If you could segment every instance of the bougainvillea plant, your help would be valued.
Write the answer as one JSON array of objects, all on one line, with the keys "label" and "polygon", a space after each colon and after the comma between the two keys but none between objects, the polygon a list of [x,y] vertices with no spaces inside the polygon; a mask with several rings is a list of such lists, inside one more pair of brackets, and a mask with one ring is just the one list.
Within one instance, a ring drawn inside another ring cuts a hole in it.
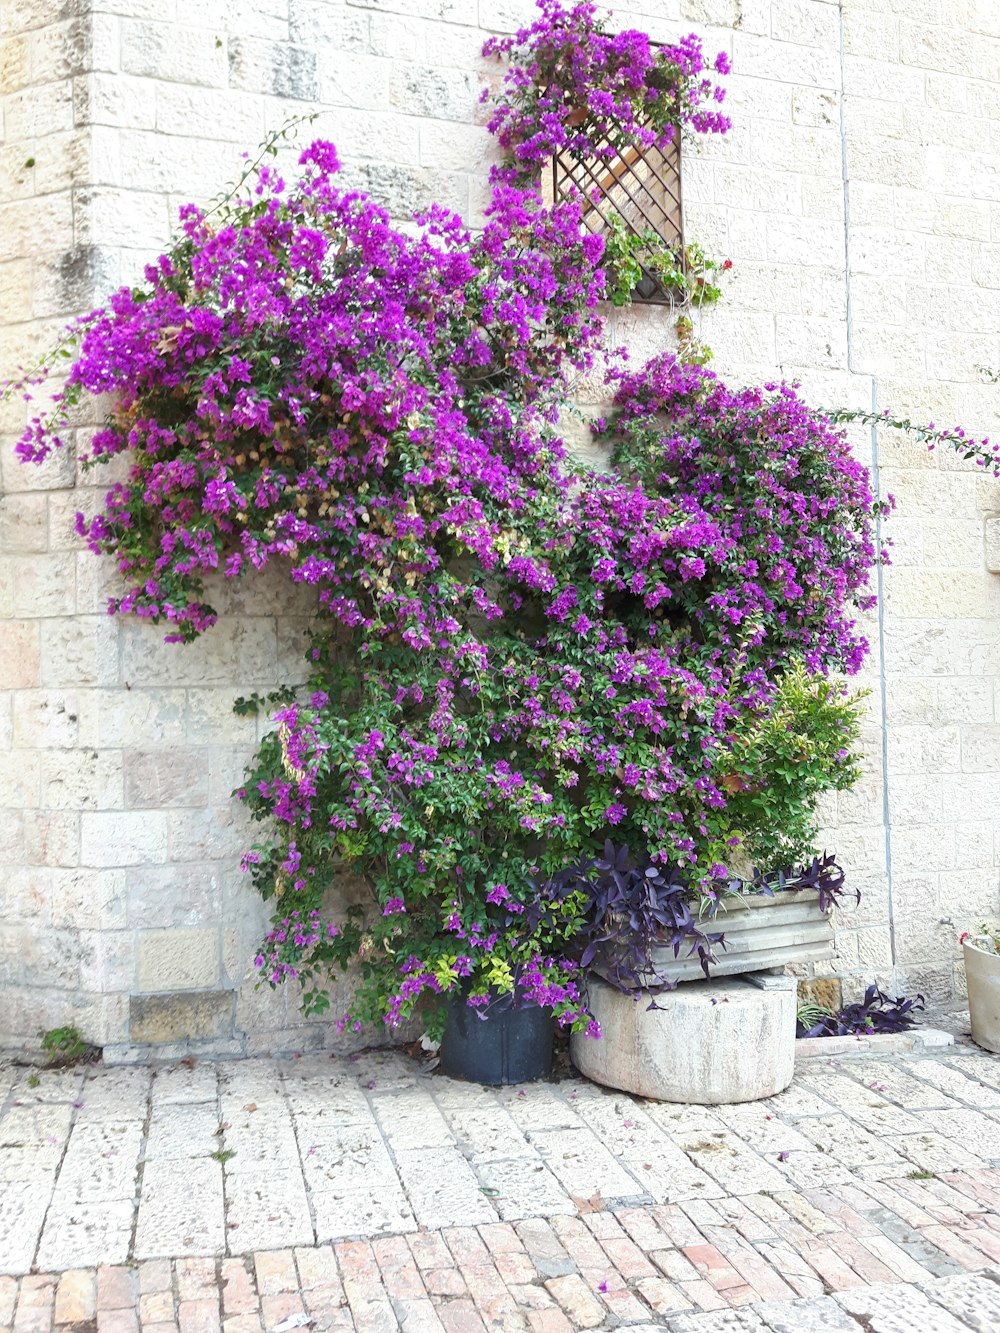
[{"label": "bougainvillea plant", "polygon": [[675,44],[657,45],[638,30],[608,31],[608,20],[590,0],[567,6],[560,0],[539,0],[540,17],[511,36],[487,40],[482,52],[507,62],[499,93],[484,92],[482,101],[492,100],[493,110],[488,124],[505,155],[505,169],[510,179],[534,180],[545,163],[563,149],[586,158],[601,150],[615,157],[631,148],[666,147],[685,126],[698,133],[724,133],[732,123],[720,109],[725,93],[712,75],[730,73],[729,58],[721,51],[709,65],[699,39],[692,33]]},{"label": "bougainvillea plant", "polygon": [[[724,134],[732,124],[721,108],[726,92],[715,76],[730,73],[729,57],[720,51],[710,63],[697,36],[691,33],[676,44],[655,44],[639,30],[609,31],[610,17],[589,0],[567,5],[561,0],[538,0],[539,18],[513,35],[488,39],[482,54],[502,60],[506,68],[498,90],[484,89],[482,100],[493,104],[489,125],[503,151],[503,162],[494,169],[493,178],[533,186],[548,163],[561,155],[587,164],[580,179],[593,179],[592,201],[601,207],[588,218],[592,228],[597,217],[606,246],[603,265],[607,275],[607,295],[617,306],[630,303],[642,278],[650,279],[671,304],[709,306],[719,298],[718,275],[732,267],[731,261],[710,260],[695,242],[685,246],[621,215],[594,171],[598,165],[606,182],[618,183],[621,163],[632,164],[652,148],[664,152],[682,134]],[[634,204],[627,186],[618,188],[619,202]]]},{"label": "bougainvillea plant", "polygon": [[[398,1025],[427,1000],[430,1027],[444,1019],[440,996],[459,987],[477,1005],[499,990],[551,1008],[563,1024],[592,1031],[576,951],[587,895],[556,890],[558,872],[597,853],[608,835],[685,892],[693,915],[728,891],[750,822],[728,778],[743,773],[740,736],[760,732],[792,670],[855,672],[867,648],[854,619],[874,556],[869,481],[838,435],[784,384],[732,391],[712,374],[665,356],[617,379],[614,409],[597,428],[611,471],[575,472],[557,430],[558,412],[600,349],[601,240],[585,233],[577,200],[546,208],[533,189],[499,172],[484,229],[474,234],[454,215],[433,207],[404,230],[367,197],[339,188],[334,146],[318,140],[304,151],[290,184],[267,162],[211,213],[185,207],[178,239],[144,276],[83,321],[61,405],[111,394],[109,416],[83,449],[85,467],[119,458],[125,465],[100,514],[77,522],[93,551],[113,556],[124,586],[110,611],[140,616],[185,642],[210,629],[216,617],[205,580],[241,578],[275,562],[316,591],[317,613],[304,688],[280,693],[272,723],[239,793],[262,834],[243,862],[274,914],[256,963],[267,982],[299,981],[307,1010],[323,1011],[332,969],[356,968],[356,999],[341,1023]],[[38,419],[23,436],[20,456],[39,461],[59,442],[58,426]],[[368,901],[344,913],[333,892],[345,866],[367,885]]]},{"label": "bougainvillea plant", "polygon": [[912,436],[932,453],[941,445],[952,451],[965,461],[970,461],[996,476],[1000,476],[1000,440],[991,440],[989,436],[979,438],[960,427],[940,427],[933,422],[921,423],[892,414],[889,409],[876,412],[859,409],[835,408],[826,413],[833,424],[861,423],[877,429],[897,430]]}]

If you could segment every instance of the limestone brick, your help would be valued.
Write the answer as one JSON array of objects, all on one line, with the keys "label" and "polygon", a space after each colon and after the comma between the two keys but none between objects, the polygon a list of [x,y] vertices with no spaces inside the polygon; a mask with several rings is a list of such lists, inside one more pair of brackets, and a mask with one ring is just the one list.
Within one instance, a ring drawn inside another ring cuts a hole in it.
[{"label": "limestone brick", "polygon": [[249,820],[241,806],[234,800],[222,807],[176,810],[168,810],[165,816],[169,833],[169,851],[171,864],[194,860],[203,861],[210,857],[235,859],[242,853],[251,838]]},{"label": "limestone brick", "polygon": [[119,811],[115,812],[85,812],[81,818],[81,857],[84,865],[96,868],[162,863],[167,854],[167,817],[165,813],[144,811],[140,812]]},{"label": "limestone brick", "polygon": [[211,29],[178,26],[170,23],[123,19],[120,24],[121,70],[127,74],[186,84],[190,83],[213,87],[224,87],[226,82],[227,60],[225,48]]},{"label": "limestone brick", "polygon": [[193,994],[138,995],[130,999],[129,1035],[132,1042],[154,1044],[228,1037],[232,1030],[232,992],[210,990]]},{"label": "limestone brick", "polygon": [[[39,553],[48,548],[48,505],[44,495],[14,495],[0,497],[0,552],[6,553],[25,552]],[[12,577],[16,577],[16,565],[7,565]]]},{"label": "limestone brick", "polygon": [[25,864],[36,866],[76,867],[80,860],[80,838],[81,816],[75,811],[32,810],[26,808],[23,813],[24,853]]},{"label": "limestone brick", "polygon": [[767,218],[767,251],[770,262],[808,266],[817,264],[835,268],[841,264],[843,256],[843,228],[834,218],[821,223],[811,220],[774,216]]},{"label": "limestone brick", "polygon": [[934,618],[945,621],[953,619],[992,618],[1000,611],[1000,582],[987,576],[963,571],[945,574],[924,566],[920,568],[891,568],[885,573],[886,609],[894,616],[918,619]]},{"label": "limestone brick", "polygon": [[28,985],[55,987],[72,990],[79,986],[82,945],[79,932],[73,929],[57,930],[52,929],[41,931],[24,929],[19,932],[18,952],[23,980]]},{"label": "limestone brick", "polygon": [[328,105],[366,110],[388,110],[390,105],[389,96],[389,78],[393,63],[390,59],[354,52],[333,51],[322,48],[316,54],[317,63],[316,70],[319,100]]},{"label": "limestone brick", "polygon": [[229,84],[233,87],[271,94],[284,100],[312,101],[317,98],[319,91],[316,53],[307,48],[265,38],[239,35],[228,38]]},{"label": "limestone brick", "polygon": [[957,728],[939,724],[931,726],[900,726],[890,732],[886,749],[889,775],[900,773],[919,774],[940,774],[960,772],[962,765],[962,732]]},{"label": "limestone brick", "polygon": [[120,752],[83,749],[51,749],[43,752],[40,758],[40,803],[50,809],[87,810],[115,810],[123,807],[123,779]]},{"label": "limestone brick", "polygon": [[0,750],[6,750],[11,747],[14,729],[13,702],[13,695],[11,691],[0,692]]},{"label": "limestone brick", "polygon": [[40,464],[24,465],[15,457],[13,439],[0,439],[0,483],[6,497],[13,493],[59,489],[73,484],[75,469],[75,458],[71,448],[56,449]]},{"label": "limestone brick", "polygon": [[822,367],[847,367],[847,342],[844,327],[841,321],[829,318],[817,318],[780,316],[775,319],[775,350],[779,365],[812,365]]},{"label": "limestone brick", "polygon": [[886,927],[860,930],[856,932],[858,965],[869,975],[874,971],[885,971],[891,967],[893,955],[889,931]]},{"label": "limestone brick", "polygon": [[234,700],[247,692],[241,688],[214,687],[201,690],[197,689],[188,690],[185,715],[186,730],[181,733],[181,738],[195,745],[251,745],[257,735],[257,723],[255,717],[239,715],[233,711]]},{"label": "limestone brick", "polygon": [[971,774],[980,773],[1000,773],[1000,727],[995,725],[967,730],[963,735],[961,760],[963,772]]},{"label": "limestone brick", "polygon": [[995,80],[1000,63],[1000,40],[993,34],[989,36],[956,29],[950,25],[927,25],[903,22],[900,26],[900,56],[903,63],[925,69],[936,70],[978,79]]},{"label": "limestone brick", "polygon": [[71,553],[19,555],[8,562],[8,569],[14,585],[14,615],[22,617],[47,617],[72,615],[75,610],[75,559]]},{"label": "limestone brick", "polygon": [[69,198],[56,194],[39,199],[13,201],[0,204],[0,263],[36,249],[42,252],[52,252],[70,250],[73,240],[73,218]]},{"label": "limestone brick", "polygon": [[162,247],[169,236],[172,219],[165,200],[154,192],[132,191],[104,186],[95,186],[79,193],[81,209],[76,218],[73,241],[78,247],[100,243],[117,247],[138,246],[147,254]]},{"label": "limestone brick", "polygon": [[12,711],[11,737],[14,743],[32,750],[52,748],[72,748],[78,745],[94,745],[96,737],[96,717],[97,699],[92,691],[62,690],[55,691],[33,690],[20,692],[16,695],[17,709]]},{"label": "limestone brick", "polygon": [[57,688],[70,679],[77,685],[109,687],[119,684],[118,645],[117,627],[105,616],[64,616],[40,621],[38,683],[49,688]]},{"label": "limestone brick", "polygon": [[992,573],[1000,573],[1000,518],[992,517],[985,521],[985,556],[986,568]]},{"label": "limestone brick", "polygon": [[80,981],[81,989],[94,992],[105,990],[127,994],[131,990],[136,966],[134,937],[131,931],[104,928],[98,931],[78,930],[81,951],[80,968]]},{"label": "limestone brick", "polygon": [[136,985],[139,993],[164,993],[193,990],[211,990],[219,982],[219,942],[217,930],[208,928],[142,930],[137,934]]},{"label": "limestone brick", "polygon": [[208,798],[208,773],[202,754],[197,750],[162,749],[150,751],[127,751],[124,757],[124,804],[131,809],[204,806]]},{"label": "limestone brick", "polygon": [[990,681],[977,678],[941,681],[938,686],[938,702],[943,715],[948,721],[980,725],[994,721],[994,707]]},{"label": "limestone brick", "polygon": [[129,871],[123,893],[129,925],[139,928],[194,926],[208,926],[219,920],[221,913],[221,884],[217,861],[194,862],[178,866],[144,866]]},{"label": "limestone brick", "polygon": [[120,929],[126,924],[125,905],[130,873],[122,870],[71,868],[55,867],[48,871],[45,890],[45,910],[53,925],[87,930]]},{"label": "limestone brick", "polygon": [[162,628],[131,621],[120,626],[123,677],[131,683],[162,686],[185,685],[230,685],[236,681],[274,681],[277,649],[275,625],[271,620],[247,618],[234,622],[221,617],[217,625],[193,644],[181,645],[164,642]]},{"label": "limestone brick", "polygon": [[[6,620],[0,638],[0,680],[7,689],[29,688],[38,684],[39,666],[39,628],[37,622],[29,621]],[[12,604],[8,615],[14,610]]]},{"label": "limestone brick", "polygon": [[82,17],[63,22],[56,22],[30,30],[27,37],[32,83],[42,85],[66,79],[82,69],[88,55],[88,23]]},{"label": "limestone brick", "polygon": [[50,135],[57,131],[73,131],[73,89],[71,80],[65,79],[57,83],[42,84],[38,87],[29,88],[8,98],[4,108],[4,125],[5,137],[19,145],[21,158],[25,156],[24,149],[20,147],[20,140],[36,140],[41,135]]},{"label": "limestone brick", "polygon": [[[241,0],[239,12],[239,31],[256,36],[268,36],[276,40],[288,41],[290,0]],[[231,0],[175,0],[177,22],[184,27],[207,28],[217,33],[225,29],[232,16]]]},{"label": "limestone brick", "polygon": [[414,115],[426,118],[463,121],[467,120],[478,95],[478,89],[471,73],[431,67],[424,68],[407,64],[395,64],[390,75],[389,86],[389,104]]}]

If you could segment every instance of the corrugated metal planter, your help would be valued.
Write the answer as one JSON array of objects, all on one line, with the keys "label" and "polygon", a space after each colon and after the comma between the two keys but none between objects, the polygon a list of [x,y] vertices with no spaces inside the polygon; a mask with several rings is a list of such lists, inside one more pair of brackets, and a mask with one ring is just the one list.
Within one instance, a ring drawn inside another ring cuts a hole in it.
[{"label": "corrugated metal planter", "polygon": [[[821,909],[818,892],[812,889],[747,895],[727,900],[714,917],[701,919],[705,930],[724,932],[725,947],[716,946],[714,952],[718,961],[709,967],[712,976],[733,975],[784,967],[788,963],[803,963],[831,958],[834,953],[834,938],[830,912]],[[698,955],[675,958],[671,948],[653,950],[653,961],[659,975],[674,981],[705,979]]]},{"label": "corrugated metal planter", "polygon": [[1000,1053],[1000,955],[991,949],[980,948],[973,941],[963,940],[963,947],[968,988],[968,996],[972,1037],[977,1044],[989,1051]]}]

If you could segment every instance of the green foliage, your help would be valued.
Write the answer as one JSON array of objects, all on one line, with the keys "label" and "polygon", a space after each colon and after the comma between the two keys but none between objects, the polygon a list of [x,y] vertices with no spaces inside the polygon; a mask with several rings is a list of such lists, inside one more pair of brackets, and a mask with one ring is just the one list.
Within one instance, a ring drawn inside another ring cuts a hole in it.
[{"label": "green foliage", "polygon": [[617,308],[632,303],[635,290],[645,273],[656,279],[674,304],[701,306],[717,303],[722,294],[717,277],[730,266],[730,260],[723,263],[709,258],[701,246],[692,242],[683,248],[668,244],[653,229],[636,232],[620,214],[613,213],[602,232],[605,244],[602,262],[605,271],[608,297]]},{"label": "green foliage", "polygon": [[714,353],[710,346],[697,335],[694,324],[689,314],[683,312],[677,316],[674,324],[678,347],[678,359],[682,364],[703,367],[708,365],[714,358]]},{"label": "green foliage", "polygon": [[804,864],[817,852],[816,806],[823,792],[848,790],[860,776],[861,757],[857,746],[866,691],[850,692],[842,683],[809,672],[799,661],[793,661],[779,680],[771,710],[748,720],[748,724],[730,738],[730,747],[715,754],[715,769],[719,786],[726,793],[727,805],[718,831],[727,839],[738,836],[743,853],[756,868]]},{"label": "green foliage", "polygon": [[78,1030],[72,1026],[63,1026],[39,1033],[43,1048],[51,1064],[72,1064],[87,1058],[93,1050],[92,1046],[82,1038]]},{"label": "green foliage", "polygon": [[295,691],[290,687],[286,686],[262,695],[254,691],[248,696],[240,696],[235,699],[233,705],[233,711],[238,716],[258,716],[271,710],[276,707],[292,703],[295,699]]},{"label": "green foliage", "polygon": [[802,1026],[808,1028],[813,1026],[822,1019],[831,1015],[833,1011],[826,1006],[821,1005],[815,1002],[808,1001],[797,1007],[797,1021]]}]

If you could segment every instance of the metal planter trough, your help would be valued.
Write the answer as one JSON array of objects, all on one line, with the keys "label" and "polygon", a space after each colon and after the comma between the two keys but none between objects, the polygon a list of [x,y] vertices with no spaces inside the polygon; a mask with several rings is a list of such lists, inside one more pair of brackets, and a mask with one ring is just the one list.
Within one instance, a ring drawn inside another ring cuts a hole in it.
[{"label": "metal planter trough", "polygon": [[[834,954],[834,937],[830,911],[821,909],[818,891],[780,891],[771,895],[756,893],[727,899],[714,916],[702,921],[706,929],[725,933],[724,947],[715,946],[716,963],[710,965],[711,976],[735,975],[782,968],[791,963],[804,963],[831,958]],[[697,955],[675,957],[671,948],[659,948],[652,951],[652,961],[659,977],[673,982],[704,980],[704,973]]]}]

